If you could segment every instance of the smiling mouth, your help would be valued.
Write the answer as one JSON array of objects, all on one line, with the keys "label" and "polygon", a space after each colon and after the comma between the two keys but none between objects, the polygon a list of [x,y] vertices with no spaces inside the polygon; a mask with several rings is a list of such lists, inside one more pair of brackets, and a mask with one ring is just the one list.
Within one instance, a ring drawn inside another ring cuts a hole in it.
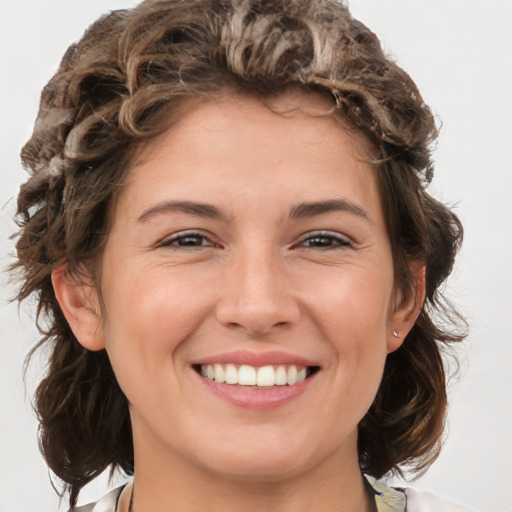
[{"label": "smiling mouth", "polygon": [[256,389],[265,389],[282,386],[294,386],[304,381],[319,370],[319,366],[281,365],[268,365],[257,367],[248,365],[222,364],[210,364],[194,365],[194,370],[204,377],[216,382],[240,387]]}]

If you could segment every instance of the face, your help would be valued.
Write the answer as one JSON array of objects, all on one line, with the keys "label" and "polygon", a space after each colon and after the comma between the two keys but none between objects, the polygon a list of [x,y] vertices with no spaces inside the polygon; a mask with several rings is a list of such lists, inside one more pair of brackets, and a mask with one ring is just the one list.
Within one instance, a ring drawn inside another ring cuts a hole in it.
[{"label": "face", "polygon": [[274,101],[275,108],[301,107],[288,115],[277,115],[257,99],[237,96],[196,105],[162,136],[140,150],[115,207],[114,220],[102,260],[103,317],[89,344],[90,348],[106,348],[117,378],[130,404],[136,457],[150,457],[152,461],[179,459],[216,474],[239,478],[277,479],[304,473],[328,460],[357,462],[357,425],[371,405],[379,385],[386,355],[400,344],[392,332],[405,329],[403,308],[394,289],[392,258],[374,169],[363,161],[362,143],[331,116],[313,116],[331,106],[323,96],[288,94]]}]

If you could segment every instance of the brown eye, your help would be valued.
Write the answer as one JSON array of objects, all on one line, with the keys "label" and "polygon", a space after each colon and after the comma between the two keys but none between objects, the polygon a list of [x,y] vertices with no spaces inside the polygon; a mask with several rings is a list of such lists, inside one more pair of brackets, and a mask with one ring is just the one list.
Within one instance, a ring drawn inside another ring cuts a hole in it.
[{"label": "brown eye", "polygon": [[189,248],[200,247],[213,246],[214,244],[204,235],[200,233],[181,233],[183,234],[178,234],[170,238],[166,239],[159,244],[160,247],[191,247]]},{"label": "brown eye", "polygon": [[304,238],[300,245],[307,247],[325,249],[352,246],[351,242],[346,238],[342,237],[341,235],[327,232],[328,233],[318,233],[308,237]]},{"label": "brown eye", "polygon": [[206,240],[204,237],[196,235],[190,235],[182,237],[181,237],[176,240],[176,244],[180,246],[199,246],[203,245]]}]

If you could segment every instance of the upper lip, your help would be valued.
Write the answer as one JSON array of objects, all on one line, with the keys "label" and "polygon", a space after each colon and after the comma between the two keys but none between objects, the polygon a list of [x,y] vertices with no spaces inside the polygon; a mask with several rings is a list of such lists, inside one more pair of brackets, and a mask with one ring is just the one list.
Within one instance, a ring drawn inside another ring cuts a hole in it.
[{"label": "upper lip", "polygon": [[214,363],[223,364],[247,365],[257,367],[272,365],[285,365],[310,366],[319,366],[317,362],[311,360],[298,355],[291,354],[283,351],[275,350],[271,351],[257,352],[245,350],[235,350],[216,354],[197,361],[193,364],[201,365],[216,364]]}]

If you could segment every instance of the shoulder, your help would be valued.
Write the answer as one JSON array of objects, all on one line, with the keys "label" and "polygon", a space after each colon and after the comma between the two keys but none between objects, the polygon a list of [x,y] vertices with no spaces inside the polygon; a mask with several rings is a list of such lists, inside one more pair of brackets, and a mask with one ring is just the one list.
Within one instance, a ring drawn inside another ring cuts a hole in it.
[{"label": "shoulder", "polygon": [[453,504],[442,499],[430,493],[424,491],[420,491],[410,488],[403,490],[406,497],[407,505],[406,512],[472,512],[468,508]]},{"label": "shoulder", "polygon": [[124,487],[124,485],[113,490],[107,494],[97,502],[93,503],[83,506],[75,507],[71,508],[68,512],[115,512],[117,506],[117,502],[122,491]]}]

